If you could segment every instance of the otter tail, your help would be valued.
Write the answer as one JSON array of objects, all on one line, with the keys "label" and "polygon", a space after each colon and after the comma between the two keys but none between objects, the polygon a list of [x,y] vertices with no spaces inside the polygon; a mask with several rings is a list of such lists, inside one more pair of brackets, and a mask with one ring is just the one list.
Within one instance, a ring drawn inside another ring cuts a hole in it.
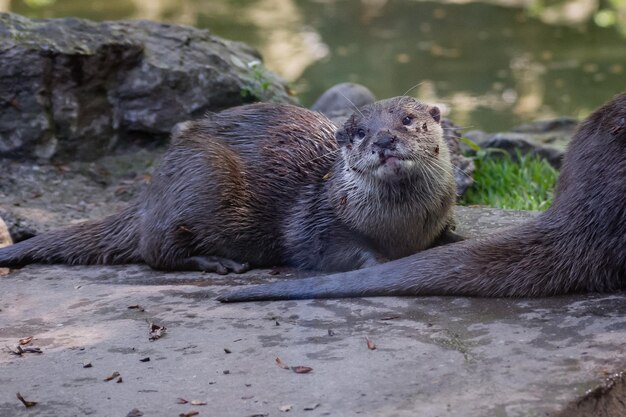
[{"label": "otter tail", "polygon": [[[608,257],[602,259],[597,255],[607,250],[589,250],[591,239],[573,239],[569,236],[550,232],[550,225],[538,219],[507,232],[482,239],[464,241],[434,248],[397,260],[369,268],[325,276],[281,281],[269,284],[250,286],[221,295],[217,300],[227,302],[296,299],[434,295],[445,296],[517,297],[536,297],[581,292],[598,292],[613,291],[624,287],[623,269]],[[563,257],[563,253],[577,255]]]},{"label": "otter tail", "polygon": [[136,207],[131,206],[118,213],[97,221],[90,221],[40,235],[0,249],[0,267],[18,268],[33,263],[61,263],[73,265],[104,264],[117,264],[138,262],[142,260],[138,254],[137,212]]}]

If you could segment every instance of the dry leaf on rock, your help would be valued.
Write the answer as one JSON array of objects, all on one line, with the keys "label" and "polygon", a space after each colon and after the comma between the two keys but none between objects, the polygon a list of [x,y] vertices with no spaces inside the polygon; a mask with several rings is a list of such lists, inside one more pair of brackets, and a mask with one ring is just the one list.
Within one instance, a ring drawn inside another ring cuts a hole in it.
[{"label": "dry leaf on rock", "polygon": [[285,369],[290,369],[290,367],[282,362],[282,360],[278,357],[276,357],[275,361],[277,366],[280,368]]},{"label": "dry leaf on rock", "polygon": [[189,403],[192,405],[198,406],[199,405],[207,405],[207,402],[206,402],[199,400],[193,400]]},{"label": "dry leaf on rock", "polygon": [[149,326],[149,332],[150,336],[149,340],[152,341],[156,340],[162,337],[166,331],[167,330],[165,326],[161,326],[156,324],[152,322],[148,322]]},{"label": "dry leaf on rock", "polygon": [[25,400],[23,396],[18,392],[16,395],[19,400],[23,403],[26,408],[29,408],[35,406],[37,403],[38,402]]},{"label": "dry leaf on rock", "polygon": [[43,353],[41,349],[37,347],[22,347],[21,345],[17,345],[15,349],[11,349],[10,347],[6,346],[7,351],[13,354],[19,356],[21,356],[25,353],[36,353],[40,354]]},{"label": "dry leaf on rock", "polygon": [[19,339],[19,344],[23,346],[24,345],[26,345],[32,342],[33,338],[33,336],[29,336],[29,337]]},{"label": "dry leaf on rock", "polygon": [[317,403],[306,406],[304,408],[305,411],[310,411],[314,410],[320,406],[320,403]]},{"label": "dry leaf on rock", "polygon": [[376,346],[374,342],[368,338],[366,337],[367,346],[369,350],[375,350],[376,348]]},{"label": "dry leaf on rock", "polygon": [[301,374],[309,373],[313,370],[313,368],[305,366],[295,366],[293,367],[290,368],[296,373]]},{"label": "dry leaf on rock", "polygon": [[179,416],[180,417],[192,417],[197,415],[200,413],[197,411],[189,411],[191,412],[184,413],[180,413]]},{"label": "dry leaf on rock", "polygon": [[108,376],[103,380],[107,382],[119,377],[120,375],[120,373],[116,371],[111,374],[111,375]]}]

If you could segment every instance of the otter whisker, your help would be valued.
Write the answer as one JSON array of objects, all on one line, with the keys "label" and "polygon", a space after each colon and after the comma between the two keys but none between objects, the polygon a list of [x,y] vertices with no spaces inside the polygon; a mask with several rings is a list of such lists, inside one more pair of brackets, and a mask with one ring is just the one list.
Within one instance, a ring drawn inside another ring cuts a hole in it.
[{"label": "otter whisker", "polygon": [[354,109],[363,117],[364,117],[363,115],[357,106],[345,95],[341,92],[342,91],[337,90],[342,97],[351,104]]},{"label": "otter whisker", "polygon": [[411,87],[400,96],[405,96],[411,91],[418,87],[424,83],[424,81],[423,81],[416,84]]},{"label": "otter whisker", "polygon": [[320,159],[325,158],[331,155],[334,155],[340,152],[341,150],[342,149],[338,149],[331,151],[314,158],[310,159],[307,161],[305,162],[312,162]]}]

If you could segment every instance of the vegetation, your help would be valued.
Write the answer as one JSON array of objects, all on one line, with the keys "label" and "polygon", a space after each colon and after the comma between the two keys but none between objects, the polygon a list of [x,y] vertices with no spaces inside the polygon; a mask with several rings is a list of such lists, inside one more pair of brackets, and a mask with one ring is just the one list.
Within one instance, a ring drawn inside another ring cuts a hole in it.
[{"label": "vegetation", "polygon": [[258,61],[254,61],[248,65],[250,71],[251,79],[249,85],[241,89],[241,97],[249,97],[257,101],[261,101],[269,99],[268,95],[271,84],[268,72],[262,64]]},{"label": "vegetation", "polygon": [[475,160],[476,168],[474,185],[468,189],[460,204],[467,205],[482,205],[507,209],[530,210],[545,210],[551,205],[558,172],[545,160],[535,156],[517,154],[517,158],[511,158],[508,154],[502,153],[487,152],[487,153],[478,154]]}]

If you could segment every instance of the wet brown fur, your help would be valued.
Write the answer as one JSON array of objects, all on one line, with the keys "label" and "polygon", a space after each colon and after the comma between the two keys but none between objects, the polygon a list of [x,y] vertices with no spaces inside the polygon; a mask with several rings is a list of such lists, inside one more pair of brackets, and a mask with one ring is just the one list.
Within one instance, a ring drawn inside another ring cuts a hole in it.
[{"label": "wet brown fur", "polygon": [[[399,170],[383,180],[360,181],[347,164],[357,165],[370,154],[370,148],[379,151],[375,144],[377,132],[384,129],[396,131],[394,143],[412,149],[419,143],[439,147],[441,140],[439,121],[427,112],[434,109],[406,97],[372,104],[354,115],[345,129],[338,129],[339,148],[332,123],[321,114],[297,107],[277,104],[256,104],[230,109],[195,122],[188,122],[174,134],[171,145],[155,171],[152,181],[140,199],[123,211],[99,221],[93,221],[35,237],[0,250],[0,266],[17,267],[32,263],[101,264],[145,263],[160,270],[202,270],[222,273],[244,271],[250,266],[269,266],[287,263],[302,268],[342,271],[378,263],[380,259],[403,256],[425,248],[447,235],[454,195],[454,184],[449,161],[439,156],[438,170],[430,169],[431,178],[418,170]],[[407,109],[422,123],[428,123],[432,131],[427,135],[400,126]],[[368,138],[355,140],[351,129],[358,124],[368,130]],[[434,202],[427,207],[422,193],[431,193]],[[365,178],[377,166],[365,166]],[[374,224],[367,215],[385,219]],[[379,203],[369,205],[374,195]],[[433,160],[431,155],[418,157]],[[341,202],[348,198],[345,208]],[[382,225],[382,233],[375,227]]]},{"label": "wet brown fur", "polygon": [[609,292],[626,288],[626,93],[622,93],[589,116],[579,127],[565,156],[553,206],[536,218],[516,228],[482,239],[470,240],[432,249],[382,265],[346,273],[251,287],[225,294],[219,298],[226,302],[256,300],[355,297],[361,296],[454,295],[496,297],[533,297],[586,292]]}]

